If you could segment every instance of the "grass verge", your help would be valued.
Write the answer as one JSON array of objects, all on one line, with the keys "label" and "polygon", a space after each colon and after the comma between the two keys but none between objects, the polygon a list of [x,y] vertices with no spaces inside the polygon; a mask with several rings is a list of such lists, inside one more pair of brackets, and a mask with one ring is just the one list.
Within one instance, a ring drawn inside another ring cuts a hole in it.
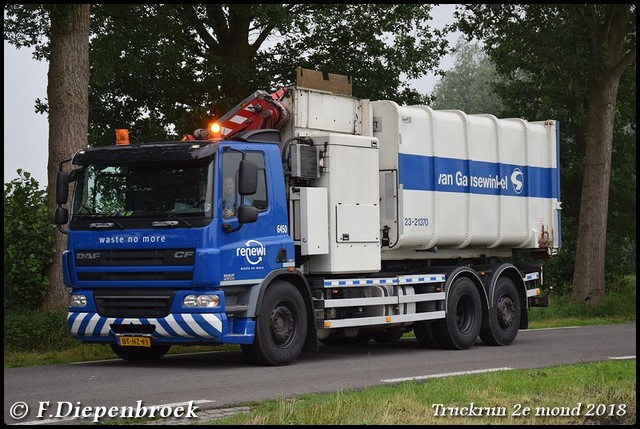
[{"label": "grass verge", "polygon": [[636,359],[620,361],[609,361],[526,370],[512,370],[474,375],[467,375],[408,382],[354,391],[343,391],[327,394],[313,394],[249,404],[251,412],[214,420],[206,423],[216,425],[377,425],[422,424],[426,425],[501,424],[517,425],[526,424],[565,425],[572,424],[634,424],[636,420]]}]

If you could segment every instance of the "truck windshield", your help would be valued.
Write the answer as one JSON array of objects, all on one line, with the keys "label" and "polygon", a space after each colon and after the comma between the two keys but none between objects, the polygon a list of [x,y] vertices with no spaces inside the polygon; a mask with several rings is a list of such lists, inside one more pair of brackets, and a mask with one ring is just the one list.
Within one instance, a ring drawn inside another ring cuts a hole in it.
[{"label": "truck windshield", "polygon": [[129,219],[154,218],[193,218],[212,217],[213,178],[212,159],[208,158],[177,164],[142,163],[121,165],[89,165],[84,168],[83,176],[76,182],[72,211],[72,220],[93,219],[101,217]]}]

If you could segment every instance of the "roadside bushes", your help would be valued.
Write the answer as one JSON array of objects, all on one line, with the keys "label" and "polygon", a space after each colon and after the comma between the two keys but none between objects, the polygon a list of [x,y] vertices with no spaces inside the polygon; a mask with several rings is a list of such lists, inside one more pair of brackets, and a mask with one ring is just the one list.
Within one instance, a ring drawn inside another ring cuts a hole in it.
[{"label": "roadside bushes", "polygon": [[10,352],[40,352],[65,350],[78,344],[69,334],[67,327],[66,312],[57,312],[45,313],[33,310],[5,312],[3,335],[5,353]]},{"label": "roadside bushes", "polygon": [[54,227],[51,214],[47,206],[47,192],[39,188],[39,184],[28,172],[18,169],[18,177],[5,185],[4,196],[4,309],[17,310],[37,309],[41,303],[49,284],[46,274],[46,270],[54,255]]}]

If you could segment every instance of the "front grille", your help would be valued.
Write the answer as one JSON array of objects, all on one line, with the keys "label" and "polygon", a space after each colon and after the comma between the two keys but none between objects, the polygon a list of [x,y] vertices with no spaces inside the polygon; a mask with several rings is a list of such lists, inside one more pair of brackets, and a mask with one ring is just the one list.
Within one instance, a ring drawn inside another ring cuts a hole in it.
[{"label": "front grille", "polygon": [[[192,281],[193,271],[184,267],[193,267],[195,258],[195,249],[152,249],[150,250],[88,250],[76,251],[74,259],[77,270],[78,281]],[[182,271],[175,271],[178,267],[182,267]],[[120,268],[129,268],[126,272]]]},{"label": "front grille", "polygon": [[88,250],[76,251],[75,258],[76,265],[80,267],[99,266],[177,266],[192,265],[194,262],[195,249],[152,249],[150,250]]},{"label": "front grille", "polygon": [[192,280],[192,272],[96,272],[79,272],[77,275],[79,281],[140,281],[144,280],[146,281],[181,280]]},{"label": "front grille", "polygon": [[125,289],[113,288],[107,288],[103,289],[94,289],[94,296],[95,304],[100,315],[106,317],[133,317],[137,318],[144,317],[154,318],[167,316],[170,310],[175,292],[173,289],[159,288],[129,288]]}]

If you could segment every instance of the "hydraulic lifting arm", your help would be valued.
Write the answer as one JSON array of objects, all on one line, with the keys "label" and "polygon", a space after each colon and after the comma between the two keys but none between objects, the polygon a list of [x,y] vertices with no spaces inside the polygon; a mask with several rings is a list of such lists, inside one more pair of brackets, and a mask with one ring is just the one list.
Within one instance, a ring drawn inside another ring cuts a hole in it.
[{"label": "hydraulic lifting arm", "polygon": [[198,129],[191,135],[184,136],[182,140],[214,140],[227,139],[240,132],[261,129],[280,129],[290,120],[290,112],[279,102],[288,94],[289,88],[282,88],[270,94],[262,90],[258,90],[226,113],[222,118],[207,129]]}]

